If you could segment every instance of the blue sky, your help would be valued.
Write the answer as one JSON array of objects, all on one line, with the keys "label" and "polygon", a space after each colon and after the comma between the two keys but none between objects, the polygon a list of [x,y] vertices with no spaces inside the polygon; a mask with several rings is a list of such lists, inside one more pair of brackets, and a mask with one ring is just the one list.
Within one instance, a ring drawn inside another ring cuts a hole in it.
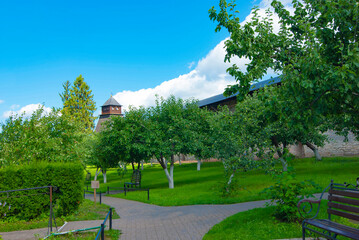
[{"label": "blue sky", "polygon": [[[21,110],[31,111],[36,104],[43,104],[47,107],[61,107],[62,103],[58,94],[62,91],[62,83],[68,80],[72,82],[81,73],[92,90],[98,108],[113,94],[118,101],[126,107],[130,105],[152,105],[155,93],[167,97],[170,93],[185,98],[189,97],[202,98],[221,93],[226,85],[234,82],[224,73],[227,66],[223,64],[223,40],[229,35],[225,30],[215,34],[215,24],[208,18],[208,10],[213,6],[218,6],[219,0],[127,1],[0,1],[0,121],[4,121],[11,111],[17,112]],[[267,0],[261,1],[238,1],[239,16],[243,21],[249,14],[254,5],[265,5]]]}]

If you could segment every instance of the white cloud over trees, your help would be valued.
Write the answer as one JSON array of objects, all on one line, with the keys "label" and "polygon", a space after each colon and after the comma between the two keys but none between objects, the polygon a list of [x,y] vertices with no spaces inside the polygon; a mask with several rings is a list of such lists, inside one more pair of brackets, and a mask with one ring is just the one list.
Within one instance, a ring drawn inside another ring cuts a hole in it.
[{"label": "white cloud over trees", "polygon": [[19,115],[24,114],[24,116],[28,117],[32,115],[32,113],[42,107],[44,108],[44,113],[49,113],[51,112],[51,108],[43,106],[43,105],[39,103],[37,104],[30,104],[23,107],[18,110],[16,110],[14,109],[21,107],[18,105],[13,105],[11,106],[12,110],[11,111],[7,111],[3,113],[3,117],[6,118],[7,118],[13,115]]},{"label": "white cloud over trees", "polygon": [[[224,63],[225,52],[224,44],[225,40],[223,40],[208,53],[207,56],[197,62],[197,64],[189,63],[190,70],[194,65],[195,67],[193,70],[176,78],[164,82],[154,88],[141,89],[137,91],[125,91],[119,92],[113,96],[123,107],[126,111],[129,105],[136,106],[147,106],[154,105],[155,101],[156,95],[161,96],[166,98],[172,94],[177,97],[203,99],[222,93],[227,86],[235,83],[234,79],[226,73],[226,69],[235,63],[241,70],[246,70],[247,59],[231,59],[231,63]],[[265,16],[265,10],[270,7],[271,0],[262,0],[259,5],[258,15]],[[291,0],[282,0],[282,2],[291,13],[293,9],[291,5]],[[279,30],[279,18],[275,15],[273,16],[274,24],[274,29]],[[265,78],[277,75],[273,71],[269,71]],[[245,19],[243,23],[249,21],[252,15],[252,11]]]}]

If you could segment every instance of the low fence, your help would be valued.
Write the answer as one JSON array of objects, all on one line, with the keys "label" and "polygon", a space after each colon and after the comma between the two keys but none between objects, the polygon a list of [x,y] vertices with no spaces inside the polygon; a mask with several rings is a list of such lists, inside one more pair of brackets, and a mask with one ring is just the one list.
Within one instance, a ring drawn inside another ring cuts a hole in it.
[{"label": "low fence", "polygon": [[96,237],[95,240],[102,239],[100,240],[105,240],[105,236],[104,233],[106,226],[107,225],[105,225],[108,218],[109,218],[109,230],[113,229],[112,228],[112,208],[110,208],[108,213],[105,219],[101,225]]},{"label": "low fence", "polygon": [[[96,198],[99,194],[99,203],[102,204],[102,194],[106,192],[100,192],[102,191],[97,192],[96,190]],[[87,190],[84,190],[84,199],[86,199],[86,193],[91,193],[93,196],[94,192],[95,191],[89,191],[87,187]]]},{"label": "low fence", "polygon": [[[112,216],[113,212],[112,208],[109,208],[109,212],[108,212],[106,217],[102,224],[99,226],[88,228],[73,230],[65,232],[58,232],[52,233],[44,238],[45,239],[50,238],[48,237],[62,235],[66,234],[79,232],[88,231],[96,229],[99,229],[97,234],[95,240],[102,239],[100,240],[105,240],[104,232],[106,227],[106,221],[109,220],[109,230],[113,229],[112,228]],[[64,226],[60,228],[62,229],[65,225]],[[65,223],[66,225],[66,222]]]},{"label": "low fence", "polygon": [[111,190],[109,189],[114,189],[114,190],[119,192],[120,193],[124,192],[124,193],[126,197],[127,192],[136,191],[147,191],[147,200],[151,199],[150,198],[150,193],[149,188],[135,188],[119,187],[112,187],[108,186],[107,189],[107,194],[110,194]]},{"label": "low fence", "polygon": [[[57,228],[55,217],[53,211],[53,191],[57,191],[58,187],[49,185],[51,186],[34,187],[32,188],[19,189],[3,191],[0,191],[0,200],[4,199],[6,200],[10,198],[26,197],[30,196],[43,195],[49,195],[49,212],[50,210],[49,217],[48,232],[52,232],[53,227],[53,223],[55,224],[56,230]],[[42,189],[49,190],[49,192],[43,192],[24,194],[19,193],[21,192],[35,190],[39,190]],[[11,207],[11,203],[9,203],[9,210]],[[6,194],[6,196],[1,196],[1,194]],[[15,195],[11,194],[14,193]]]},{"label": "low fence", "polygon": [[[124,193],[126,197],[127,196],[127,192],[136,191],[147,191],[147,200],[151,199],[150,198],[150,193],[149,188],[136,188],[118,187],[112,187],[108,186],[107,188],[107,192],[103,192],[99,191],[98,193],[96,190],[96,197],[99,196],[99,203],[102,204],[102,194],[106,193],[108,194],[112,193],[111,192],[111,188],[113,190],[112,192],[115,193]],[[86,189],[84,189],[84,199],[86,199],[86,193],[94,195],[94,191],[87,190],[89,189],[89,186],[86,186]]]}]

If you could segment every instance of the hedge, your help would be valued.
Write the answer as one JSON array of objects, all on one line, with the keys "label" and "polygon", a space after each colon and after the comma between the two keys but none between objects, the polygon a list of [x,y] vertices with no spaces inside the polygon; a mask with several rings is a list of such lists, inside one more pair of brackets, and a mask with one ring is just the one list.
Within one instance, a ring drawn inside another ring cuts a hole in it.
[{"label": "hedge", "polygon": [[[56,217],[70,214],[78,209],[79,204],[83,201],[83,183],[84,175],[83,166],[79,163],[54,163],[42,162],[21,166],[13,166],[4,168],[0,168],[0,191],[30,188],[45,186],[55,186],[59,189],[53,192],[54,213]],[[9,193],[9,195],[4,193],[0,194],[0,219],[7,220],[15,219],[28,220],[49,214],[49,189],[44,189],[40,190],[33,190]]]}]

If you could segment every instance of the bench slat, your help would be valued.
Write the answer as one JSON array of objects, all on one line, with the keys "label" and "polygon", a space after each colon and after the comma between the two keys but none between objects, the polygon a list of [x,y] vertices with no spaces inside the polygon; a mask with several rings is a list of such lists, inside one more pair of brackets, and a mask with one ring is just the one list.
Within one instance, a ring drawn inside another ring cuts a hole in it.
[{"label": "bench slat", "polygon": [[332,190],[329,190],[329,194],[333,194],[343,196],[354,198],[358,198],[359,200],[359,192],[350,191],[334,190],[330,189]]},{"label": "bench slat", "polygon": [[306,224],[308,224],[337,234],[354,239],[358,240],[359,238],[359,229],[352,228],[329,220],[323,219],[318,220],[314,219],[309,219],[311,220],[305,220]]},{"label": "bench slat", "polygon": [[359,213],[359,208],[353,206],[345,205],[337,203],[329,202],[328,205],[330,207],[339,209],[344,210],[349,212],[358,213]]},{"label": "bench slat", "polygon": [[331,201],[333,201],[343,203],[359,206],[359,200],[347,198],[336,196],[328,196],[328,200]]},{"label": "bench slat", "polygon": [[350,219],[354,220],[359,221],[359,215],[357,215],[345,212],[340,211],[333,209],[329,209],[326,211],[330,214],[336,215],[339,216]]}]

